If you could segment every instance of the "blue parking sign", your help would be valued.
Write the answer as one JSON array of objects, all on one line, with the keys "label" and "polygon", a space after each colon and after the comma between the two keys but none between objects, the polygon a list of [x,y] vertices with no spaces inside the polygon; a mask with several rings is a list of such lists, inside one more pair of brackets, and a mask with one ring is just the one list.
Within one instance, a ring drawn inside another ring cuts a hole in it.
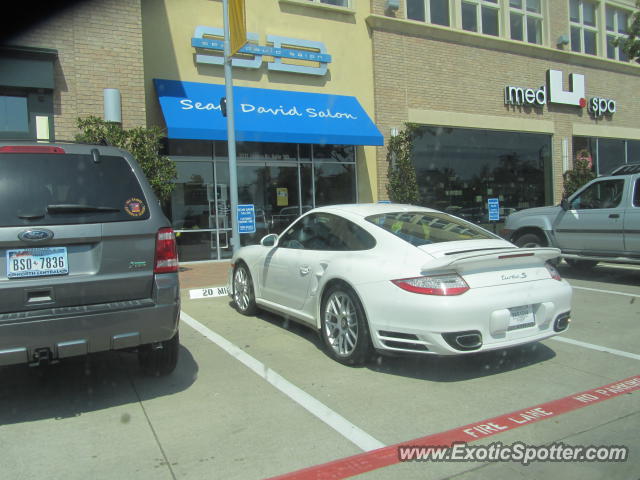
[{"label": "blue parking sign", "polygon": [[497,198],[490,198],[488,199],[489,221],[497,221],[500,219],[499,208],[500,210],[499,203],[499,199]]},{"label": "blue parking sign", "polygon": [[246,204],[242,205],[237,205],[237,215],[238,233],[240,234],[255,233],[256,229],[255,216],[255,208],[253,204]]}]

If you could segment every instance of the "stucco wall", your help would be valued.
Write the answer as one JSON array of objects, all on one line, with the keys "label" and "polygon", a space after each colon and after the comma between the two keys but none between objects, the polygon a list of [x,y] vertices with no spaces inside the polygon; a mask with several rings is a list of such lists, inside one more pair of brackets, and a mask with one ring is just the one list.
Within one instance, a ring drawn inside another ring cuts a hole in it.
[{"label": "stucco wall", "polygon": [[[239,86],[355,96],[370,116],[374,117],[372,51],[371,39],[366,23],[370,5],[366,0],[354,0],[351,8],[345,9],[316,4],[303,0],[246,0],[246,31],[258,33],[260,45],[265,45],[268,34],[323,42],[332,58],[327,74],[320,76],[270,71],[264,62],[260,68],[252,70],[239,68],[233,68],[233,84]],[[149,124],[165,126],[152,82],[153,78],[220,84],[224,84],[224,70],[222,66],[195,63],[196,50],[190,43],[197,25],[223,28],[222,2],[197,0],[142,0],[145,70],[147,102],[147,116]],[[376,200],[375,147],[358,147],[358,188],[360,201]]]}]

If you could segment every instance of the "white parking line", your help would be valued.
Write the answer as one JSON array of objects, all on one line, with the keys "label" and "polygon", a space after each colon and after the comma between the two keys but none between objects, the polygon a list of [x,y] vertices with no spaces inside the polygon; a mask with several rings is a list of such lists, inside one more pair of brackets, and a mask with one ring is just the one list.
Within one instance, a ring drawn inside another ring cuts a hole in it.
[{"label": "white parking line", "polygon": [[221,348],[297,403],[364,451],[370,451],[386,446],[310,395],[291,383],[283,377],[238,347],[185,313],[181,310],[181,320]]},{"label": "white parking line", "polygon": [[605,293],[617,295],[628,296],[632,297],[639,298],[640,296],[639,294],[634,294],[623,292],[607,290],[598,289],[583,287],[576,286],[572,285],[572,289],[591,291],[602,293]]},{"label": "white parking line", "polygon": [[588,343],[564,337],[559,337],[558,336],[550,338],[553,340],[562,342],[578,346],[595,350],[609,353],[620,356],[637,360],[640,360],[640,355],[635,354],[611,348],[593,344]]}]

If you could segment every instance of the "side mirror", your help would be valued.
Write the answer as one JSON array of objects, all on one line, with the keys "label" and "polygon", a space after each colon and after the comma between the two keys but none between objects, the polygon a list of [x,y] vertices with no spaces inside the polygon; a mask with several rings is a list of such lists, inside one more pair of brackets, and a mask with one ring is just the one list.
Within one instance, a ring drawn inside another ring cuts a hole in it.
[{"label": "side mirror", "polygon": [[276,245],[277,244],[278,236],[277,234],[273,233],[274,234],[269,234],[265,236],[261,239],[260,244],[265,247],[272,247]]},{"label": "side mirror", "polygon": [[571,206],[569,200],[566,198],[562,199],[560,206],[564,211],[568,211],[569,210]]}]

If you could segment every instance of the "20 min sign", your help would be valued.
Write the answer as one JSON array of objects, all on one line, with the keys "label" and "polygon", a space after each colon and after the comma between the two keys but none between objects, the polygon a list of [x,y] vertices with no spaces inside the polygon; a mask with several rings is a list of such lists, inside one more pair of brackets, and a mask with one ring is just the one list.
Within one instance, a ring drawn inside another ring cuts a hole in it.
[{"label": "20 min sign", "polygon": [[228,288],[225,286],[218,287],[208,287],[197,289],[190,290],[190,299],[209,298],[224,296],[228,296]]}]

